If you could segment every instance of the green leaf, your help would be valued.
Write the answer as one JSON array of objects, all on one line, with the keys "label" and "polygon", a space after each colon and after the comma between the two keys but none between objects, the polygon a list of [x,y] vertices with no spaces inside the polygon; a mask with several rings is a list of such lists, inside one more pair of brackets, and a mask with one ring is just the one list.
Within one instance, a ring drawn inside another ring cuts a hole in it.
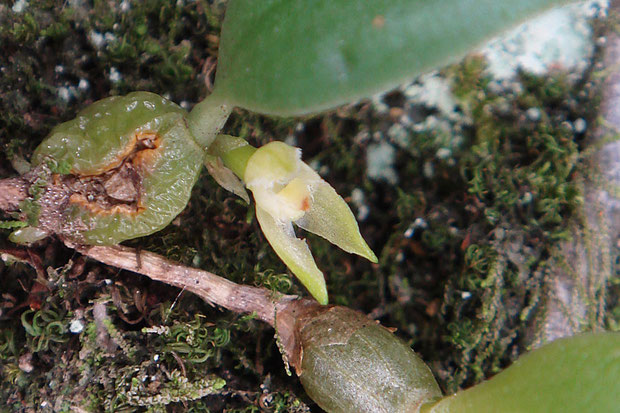
[{"label": "green leaf", "polygon": [[559,340],[531,352],[520,358],[512,365],[486,382],[467,390],[443,399],[436,404],[422,409],[426,413],[483,413],[490,412],[567,413],[598,412],[617,412],[620,392],[620,333],[609,333],[587,334]]},{"label": "green leaf", "polygon": [[568,0],[371,0],[230,0],[222,30],[215,92],[223,101],[258,112],[279,115],[296,115],[319,111],[386,90],[415,76],[455,60],[486,40],[535,14],[553,6],[572,2]]}]

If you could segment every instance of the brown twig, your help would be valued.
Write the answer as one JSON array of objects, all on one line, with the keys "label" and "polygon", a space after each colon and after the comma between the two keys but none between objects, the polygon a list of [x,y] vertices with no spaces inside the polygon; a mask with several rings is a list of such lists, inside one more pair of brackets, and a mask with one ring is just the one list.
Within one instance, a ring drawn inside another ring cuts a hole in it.
[{"label": "brown twig", "polygon": [[232,311],[240,313],[255,313],[259,319],[274,326],[276,312],[287,303],[299,298],[292,295],[277,295],[266,289],[237,284],[207,271],[184,266],[173,262],[151,252],[141,251],[139,260],[136,249],[123,246],[84,246],[68,244],[68,246],[89,257],[105,264],[144,275],[152,279],[187,290],[196,294],[209,303],[214,305],[218,305]]},{"label": "brown twig", "polygon": [[217,305],[238,313],[254,313],[261,320],[269,324],[276,329],[280,349],[286,363],[292,365],[297,373],[301,373],[301,343],[298,336],[299,321],[305,315],[321,309],[328,309],[332,306],[320,306],[315,300],[303,299],[294,295],[278,295],[267,289],[237,284],[207,271],[184,266],[170,261],[163,257],[150,252],[140,251],[139,255],[136,249],[123,246],[84,246],[65,243],[71,248],[102,263],[144,275],[152,279],[187,290],[194,293],[212,305]]}]

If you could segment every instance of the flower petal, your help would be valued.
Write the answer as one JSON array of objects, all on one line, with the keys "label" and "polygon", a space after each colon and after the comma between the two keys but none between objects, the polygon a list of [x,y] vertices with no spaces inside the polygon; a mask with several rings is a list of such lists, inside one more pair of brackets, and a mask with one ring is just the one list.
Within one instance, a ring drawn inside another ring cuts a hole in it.
[{"label": "flower petal", "polygon": [[286,221],[276,220],[268,213],[257,204],[256,209],[256,215],[262,231],[276,253],[308,290],[313,297],[320,303],[324,305],[328,303],[328,298],[326,286],[323,274],[318,268],[305,241],[300,239],[296,238],[291,221]]},{"label": "flower petal", "polygon": [[379,260],[361,236],[357,222],[353,214],[343,198],[338,195],[336,191],[313,170],[304,163],[299,176],[307,182],[311,182],[312,187],[311,191],[312,197],[311,205],[302,218],[294,221],[296,225],[308,231],[318,235],[348,252],[362,256],[375,263]]}]

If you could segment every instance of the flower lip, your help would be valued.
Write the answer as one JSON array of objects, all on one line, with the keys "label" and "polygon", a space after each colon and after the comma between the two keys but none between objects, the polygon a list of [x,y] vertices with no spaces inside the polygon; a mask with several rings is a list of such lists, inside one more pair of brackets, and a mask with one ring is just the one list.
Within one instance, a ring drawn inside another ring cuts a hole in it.
[{"label": "flower lip", "polygon": [[270,188],[259,186],[250,187],[255,199],[256,203],[275,219],[282,222],[293,222],[301,219],[310,208],[312,204],[312,196],[310,187],[306,184],[295,177],[293,180],[277,192],[273,190],[273,186]]},{"label": "flower lip", "polygon": [[256,202],[260,206],[277,220],[282,221],[295,221],[303,217],[311,207],[313,198],[312,192],[313,188],[311,176],[304,174],[303,164],[300,150],[289,146],[281,142],[273,142],[257,150],[248,161],[244,178],[247,188],[253,192]]}]

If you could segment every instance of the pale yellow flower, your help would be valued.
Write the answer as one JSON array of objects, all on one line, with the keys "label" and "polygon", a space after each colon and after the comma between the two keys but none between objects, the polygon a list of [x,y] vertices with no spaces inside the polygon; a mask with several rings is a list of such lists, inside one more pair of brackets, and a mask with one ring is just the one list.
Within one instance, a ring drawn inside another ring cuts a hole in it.
[{"label": "pale yellow flower", "polygon": [[301,160],[301,150],[280,142],[272,142],[256,150],[249,158],[243,176],[246,187],[252,192],[256,203],[256,216],[263,232],[276,253],[318,301],[325,305],[328,301],[326,286],[323,274],[318,268],[305,241],[296,237],[293,224],[322,237],[346,251],[360,255],[376,263],[377,258],[361,236],[356,220],[345,201],[311,168]]}]

